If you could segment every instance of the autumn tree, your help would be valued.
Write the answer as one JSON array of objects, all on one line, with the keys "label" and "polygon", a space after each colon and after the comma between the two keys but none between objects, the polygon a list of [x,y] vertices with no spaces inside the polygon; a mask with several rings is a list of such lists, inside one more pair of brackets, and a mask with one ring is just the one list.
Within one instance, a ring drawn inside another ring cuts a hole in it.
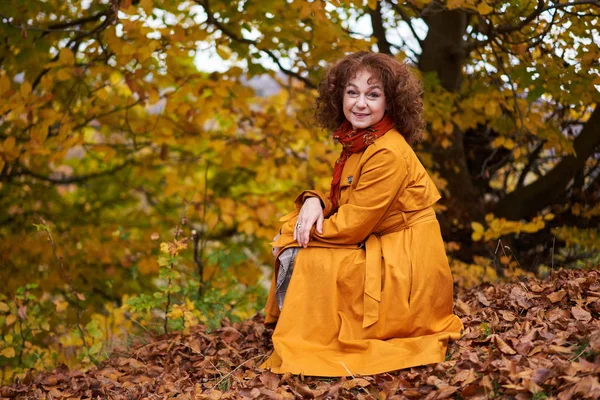
[{"label": "autumn tree", "polygon": [[[475,282],[501,255],[505,264],[535,271],[540,266],[597,264],[600,181],[600,113],[598,109],[599,1],[481,1],[477,0],[345,1],[168,0],[32,1],[7,0],[0,3],[0,276],[5,286],[5,300],[14,296],[17,287],[34,282],[63,309],[69,292],[44,233],[35,231],[42,218],[48,222],[73,285],[92,309],[120,302],[124,294],[144,292],[157,285],[159,241],[189,237],[187,258],[177,271],[200,282],[198,293],[210,286],[247,288],[258,282],[271,258],[267,243],[278,229],[277,218],[288,210],[295,193],[307,187],[328,191],[332,164],[339,152],[328,133],[315,128],[312,113],[317,84],[329,62],[346,53],[361,50],[387,52],[413,65],[423,79],[428,126],[426,138],[416,150],[444,195],[437,209],[457,278],[470,274]],[[229,308],[240,307],[236,299],[230,299]]]}]

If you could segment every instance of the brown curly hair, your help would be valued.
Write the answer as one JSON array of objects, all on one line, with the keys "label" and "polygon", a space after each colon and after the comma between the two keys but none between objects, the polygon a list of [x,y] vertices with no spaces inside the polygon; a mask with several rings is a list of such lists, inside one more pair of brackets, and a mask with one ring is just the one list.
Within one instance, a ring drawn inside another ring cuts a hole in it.
[{"label": "brown curly hair", "polygon": [[360,70],[367,70],[371,75],[372,79],[380,82],[383,86],[387,109],[387,113],[394,121],[394,127],[404,136],[408,143],[412,144],[422,139],[424,126],[423,114],[422,87],[421,83],[405,63],[400,62],[391,56],[385,54],[366,52],[357,52],[344,57],[329,68],[324,79],[319,83],[318,90],[319,96],[316,103],[315,117],[318,125],[332,131],[338,128],[345,120],[343,109],[343,98],[347,83],[357,75]]}]

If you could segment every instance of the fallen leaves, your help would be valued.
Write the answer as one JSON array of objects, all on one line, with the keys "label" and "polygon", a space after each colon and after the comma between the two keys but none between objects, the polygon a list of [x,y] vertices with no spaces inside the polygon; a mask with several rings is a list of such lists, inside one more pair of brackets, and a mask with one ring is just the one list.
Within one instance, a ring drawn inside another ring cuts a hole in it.
[{"label": "fallen leaves", "polygon": [[116,350],[111,358],[89,371],[68,371],[64,365],[49,373],[30,374],[22,381],[0,388],[0,399],[85,399],[89,398],[138,399],[165,398],[185,400],[240,399],[299,399],[308,398],[373,399],[518,398],[594,399],[600,397],[600,322],[598,318],[600,311],[598,271],[560,271],[544,281],[531,280],[524,282],[490,284],[466,290],[459,287],[455,307],[465,326],[463,338],[449,345],[449,359],[441,363],[371,376],[359,376],[344,378],[322,378],[275,374],[258,368],[271,350],[271,330],[264,327],[261,316],[233,325],[224,320],[224,326],[214,332],[207,332],[203,326],[197,326],[188,334],[177,333],[153,338],[145,344],[126,350]]},{"label": "fallen leaves", "polygon": [[552,293],[547,296],[552,303],[556,303],[561,301],[566,295],[566,291],[562,289],[560,290]]},{"label": "fallen leaves", "polygon": [[591,321],[592,319],[591,313],[587,311],[578,306],[576,306],[571,308],[571,312],[574,318],[578,320],[586,323]]},{"label": "fallen leaves", "polygon": [[512,355],[516,354],[516,351],[509,346],[499,335],[493,335],[493,342],[501,352],[505,354]]}]

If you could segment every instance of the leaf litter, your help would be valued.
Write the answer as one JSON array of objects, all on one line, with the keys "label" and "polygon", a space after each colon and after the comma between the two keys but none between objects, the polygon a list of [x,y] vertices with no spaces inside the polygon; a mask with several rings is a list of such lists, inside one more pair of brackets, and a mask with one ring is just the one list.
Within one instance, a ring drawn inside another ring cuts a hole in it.
[{"label": "leaf litter", "polygon": [[225,320],[221,328],[210,333],[200,324],[186,334],[178,333],[154,337],[147,343],[128,350],[115,351],[112,357],[85,372],[60,366],[51,372],[30,372],[21,380],[0,388],[0,399],[104,399],[127,400],[173,399],[190,400],[213,399],[422,399],[470,398],[475,399],[600,399],[600,279],[600,271],[562,270],[554,273],[546,280],[529,279],[522,282],[487,284],[468,289],[457,288],[455,310],[465,326],[462,338],[450,344],[446,362],[371,376],[356,376],[344,378],[319,378],[287,374],[279,375],[257,368],[270,353],[272,329],[266,327],[260,314],[247,321],[232,324]]}]

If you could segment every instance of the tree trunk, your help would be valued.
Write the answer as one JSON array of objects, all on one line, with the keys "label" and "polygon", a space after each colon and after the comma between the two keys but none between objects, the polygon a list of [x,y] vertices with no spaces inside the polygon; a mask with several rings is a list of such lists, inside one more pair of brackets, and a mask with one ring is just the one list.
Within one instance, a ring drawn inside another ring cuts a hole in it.
[{"label": "tree trunk", "polygon": [[380,53],[391,54],[390,44],[387,40],[386,35],[386,31],[383,25],[382,11],[381,6],[381,2],[377,2],[377,6],[375,10],[369,10],[372,25],[373,33],[377,40],[378,49]]},{"label": "tree trunk", "polygon": [[[449,91],[454,92],[459,90],[462,80],[462,69],[467,56],[464,46],[464,37],[467,25],[467,14],[459,10],[446,10],[435,0],[424,12],[424,18],[429,28],[427,36],[423,42],[422,53],[419,59],[419,69],[424,72],[435,72],[444,88]],[[466,154],[464,146],[464,132],[455,127],[451,139],[452,145],[446,149],[440,148],[434,149],[434,158],[439,165],[441,175],[447,182],[452,191],[452,197],[446,200],[446,204],[451,211],[450,215],[455,218],[463,219],[482,219],[484,214],[483,201],[481,194],[477,190],[467,166]],[[444,231],[450,227],[445,222]]]}]

